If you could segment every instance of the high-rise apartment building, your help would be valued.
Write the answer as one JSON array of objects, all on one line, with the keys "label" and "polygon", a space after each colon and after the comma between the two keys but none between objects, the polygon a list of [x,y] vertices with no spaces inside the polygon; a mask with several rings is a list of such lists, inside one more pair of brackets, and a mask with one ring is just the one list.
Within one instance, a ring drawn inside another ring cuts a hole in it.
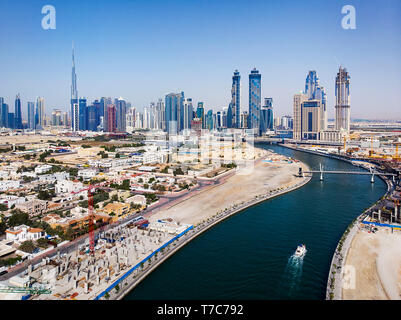
[{"label": "high-rise apartment building", "polygon": [[126,102],[123,98],[119,97],[121,98],[115,100],[116,112],[116,126],[117,132],[126,132],[126,110],[127,112]]},{"label": "high-rise apartment building", "polygon": [[83,131],[87,130],[87,99],[85,98],[80,98],[78,103],[79,105],[79,126],[78,124],[79,131]]},{"label": "high-rise apartment building", "polygon": [[15,101],[15,109],[14,118],[15,124],[14,128],[17,129],[21,129],[23,128],[22,123],[22,116],[21,103],[20,94],[17,94]]},{"label": "high-rise apartment building", "polygon": [[261,97],[261,75],[258,70],[254,68],[249,75],[249,110],[248,123],[249,121],[248,129],[254,129],[255,133],[259,133],[260,121]]},{"label": "high-rise apartment building", "polygon": [[273,99],[271,98],[265,98],[264,100],[264,104],[261,108],[260,117],[260,132],[259,134],[261,135],[266,132],[274,129],[274,123],[273,118],[274,120],[273,112],[273,108],[272,103],[273,105]]},{"label": "high-rise apartment building", "polygon": [[116,122],[116,109],[115,105],[111,104],[109,104],[107,110],[107,120],[108,118],[107,127],[107,132],[115,132],[117,131]]},{"label": "high-rise apartment building", "polygon": [[61,110],[57,109],[54,109],[52,112],[52,121],[51,119],[52,126],[61,126],[62,122],[62,119],[61,114],[62,116]]},{"label": "high-rise apartment building", "polygon": [[335,110],[336,114],[335,123],[335,129],[344,131],[349,134],[350,128],[350,77],[346,69],[340,66],[339,71],[336,78],[335,85],[335,95],[336,99]]},{"label": "high-rise apartment building", "polygon": [[307,95],[303,93],[298,93],[300,94],[295,94],[293,100],[293,116],[294,120],[293,125],[293,138],[296,140],[301,140],[302,138],[302,103],[307,100],[308,100],[308,96]]},{"label": "high-rise apartment building", "polygon": [[27,106],[28,124],[28,129],[34,130],[35,128],[35,107],[34,102],[27,102]]},{"label": "high-rise apartment building", "polygon": [[72,131],[79,131],[79,123],[80,119],[79,114],[79,106],[78,102],[77,102],[73,104],[72,109],[72,117],[71,119]]},{"label": "high-rise apartment building", "polygon": [[165,100],[165,107],[166,127],[166,131],[170,134],[174,134],[181,131],[181,116],[184,96],[182,91],[182,94],[172,93],[166,95]]},{"label": "high-rise apartment building", "polygon": [[193,118],[193,109],[192,98],[186,98],[184,99],[183,110],[183,126],[182,128],[183,130],[192,128],[191,127],[191,122]]},{"label": "high-rise apartment building", "polygon": [[44,128],[45,116],[45,103],[44,98],[40,97],[38,97],[36,103],[36,128],[41,130]]},{"label": "high-rise apartment building", "polygon": [[308,73],[306,80],[304,94],[308,95],[308,100],[320,100],[320,109],[321,107],[320,114],[320,126],[323,130],[327,130],[327,121],[326,98],[325,88],[321,86],[319,82],[319,78],[316,71],[313,70]]},{"label": "high-rise apartment building", "polygon": [[240,115],[241,111],[240,106],[240,73],[236,69],[232,78],[232,88],[231,92],[232,96],[231,104],[232,110],[232,115],[233,119],[232,121],[233,127],[238,128],[240,128]]},{"label": "high-rise apartment building", "polygon": [[8,128],[9,126],[8,120],[9,108],[8,104],[7,104],[3,102],[1,106],[1,127]]}]

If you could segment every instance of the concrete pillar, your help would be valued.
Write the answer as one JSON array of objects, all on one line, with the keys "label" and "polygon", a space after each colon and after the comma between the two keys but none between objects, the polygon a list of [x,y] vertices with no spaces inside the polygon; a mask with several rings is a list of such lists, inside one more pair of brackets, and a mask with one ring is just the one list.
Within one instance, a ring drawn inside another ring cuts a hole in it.
[{"label": "concrete pillar", "polygon": [[89,287],[88,282],[85,282],[84,286],[85,294],[88,294],[89,292]]},{"label": "concrete pillar", "polygon": [[99,287],[100,283],[100,276],[97,276],[97,284]]}]

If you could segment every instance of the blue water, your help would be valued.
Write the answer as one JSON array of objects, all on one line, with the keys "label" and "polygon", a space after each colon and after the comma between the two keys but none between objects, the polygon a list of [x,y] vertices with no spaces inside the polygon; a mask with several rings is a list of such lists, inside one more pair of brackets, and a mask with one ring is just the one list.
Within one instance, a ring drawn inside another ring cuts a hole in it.
[{"label": "blue water", "polygon": [[[369,175],[326,175],[323,183],[316,174],[310,183],[300,189],[250,208],[224,221],[195,239],[161,265],[129,294],[125,299],[324,299],[328,274],[332,256],[338,241],[350,222],[386,192],[386,184],[379,178],[371,185]],[[349,170],[357,170],[357,168],[345,162],[291,150],[278,146],[260,145],[266,148],[300,160],[306,163],[313,169],[318,169],[320,162],[326,169]],[[293,257],[296,246],[305,242],[308,251],[302,259]]]}]

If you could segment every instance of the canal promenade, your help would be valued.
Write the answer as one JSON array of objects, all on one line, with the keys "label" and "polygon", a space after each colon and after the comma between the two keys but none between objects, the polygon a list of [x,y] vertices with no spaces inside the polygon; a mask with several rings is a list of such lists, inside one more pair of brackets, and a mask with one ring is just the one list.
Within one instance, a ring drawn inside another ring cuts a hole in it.
[{"label": "canal promenade", "polygon": [[[117,286],[118,290],[112,287],[108,292],[108,299],[121,300],[129,293],[143,280],[162,263],[187,244],[203,233],[224,220],[240,212],[257,204],[290,192],[302,187],[311,180],[312,176],[310,175],[303,177],[299,177],[300,181],[293,185],[287,188],[280,188],[271,191],[266,194],[262,194],[254,197],[252,200],[235,205],[218,212],[213,216],[194,226],[194,228],[163,249],[165,250],[159,252],[159,255],[155,255],[141,266],[138,271],[128,276],[123,283],[123,287]],[[101,299],[107,299],[104,295]]]},{"label": "canal promenade", "polygon": [[[367,209],[350,224],[342,236],[335,250],[331,264],[328,278],[326,294],[326,300],[343,300],[342,292],[342,288],[352,284],[348,282],[353,280],[347,278],[352,276],[352,270],[348,270],[346,263],[350,247],[354,238],[360,229],[360,226],[362,222],[371,212],[381,200],[381,198]],[[383,198],[390,194],[393,188],[393,184],[392,180],[385,177],[380,177],[387,183],[387,191]]]}]

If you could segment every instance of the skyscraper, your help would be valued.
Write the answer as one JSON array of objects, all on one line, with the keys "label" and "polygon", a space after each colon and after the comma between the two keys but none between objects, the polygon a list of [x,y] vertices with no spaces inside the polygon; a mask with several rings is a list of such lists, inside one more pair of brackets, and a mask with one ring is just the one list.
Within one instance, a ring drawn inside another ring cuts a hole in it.
[{"label": "skyscraper", "polygon": [[302,138],[302,103],[308,99],[307,95],[303,93],[299,93],[294,95],[293,102],[293,116],[294,120],[293,125],[293,138],[296,140],[301,140]]},{"label": "skyscraper", "polygon": [[171,93],[165,96],[165,102],[166,130],[169,134],[173,134],[178,132],[181,130],[180,126],[181,116],[181,112],[183,101],[183,93],[179,94],[175,93]]},{"label": "skyscraper", "polygon": [[0,97],[0,127],[6,127],[4,123],[3,122],[3,110],[4,98],[2,97]]},{"label": "skyscraper", "polygon": [[[73,44],[72,51],[72,75],[71,94],[71,115],[75,114],[74,113],[74,104],[77,104],[78,102],[77,80],[75,69],[75,61],[74,46]],[[73,128],[77,128],[80,126],[77,126],[74,122],[75,118],[73,117],[72,116],[71,123],[71,127]]]},{"label": "skyscraper", "polygon": [[231,103],[232,105],[232,112],[233,120],[232,122],[234,127],[239,128],[240,128],[240,77],[240,73],[236,69],[232,78],[232,91],[231,89],[232,97]]},{"label": "skyscraper", "polygon": [[97,126],[99,125],[98,118],[98,111],[99,109],[95,101],[94,103],[86,108],[87,130],[90,131],[97,131]]},{"label": "skyscraper", "polygon": [[118,100],[117,98],[115,102],[116,110],[116,127],[118,132],[126,132],[126,101],[122,98],[120,97]]},{"label": "skyscraper", "polygon": [[27,105],[28,123],[28,128],[32,130],[36,129],[35,128],[35,109],[34,102],[28,102]]},{"label": "skyscraper", "polygon": [[259,132],[260,122],[261,97],[261,74],[254,68],[249,75],[249,114],[248,118],[249,124],[248,129],[258,130],[254,133]]},{"label": "skyscraper", "polygon": [[274,129],[273,120],[273,106],[272,108],[273,99],[271,98],[265,98],[264,100],[264,104],[261,109],[260,126],[260,135],[264,133],[269,130],[269,131]]},{"label": "skyscraper", "polygon": [[74,103],[73,102],[72,109],[72,114],[71,121],[72,131],[79,131],[79,123],[80,119],[79,114],[79,106],[78,102]]},{"label": "skyscraper", "polygon": [[9,107],[8,104],[4,103],[2,103],[1,110],[1,126],[7,128],[9,127],[8,118],[9,111]]},{"label": "skyscraper", "polygon": [[319,79],[316,71],[313,70],[308,73],[306,80],[305,89],[304,94],[306,94],[309,100],[320,100],[320,109],[321,107],[320,114],[320,126],[322,130],[327,130],[327,123],[326,100],[326,95],[324,87],[320,86]]},{"label": "skyscraper", "polygon": [[213,110],[209,110],[206,115],[205,118],[206,125],[206,129],[211,130],[213,130],[215,127],[214,119],[213,114]]},{"label": "skyscraper", "polygon": [[17,129],[22,129],[22,118],[21,103],[20,94],[17,94],[15,101],[15,109],[14,118],[15,124],[14,128]]},{"label": "skyscraper", "polygon": [[61,120],[62,122],[61,114],[61,110],[58,109],[54,109],[52,112],[52,126],[61,126]]},{"label": "skyscraper", "polygon": [[157,129],[166,130],[165,121],[165,110],[164,103],[162,99],[159,99],[156,105],[157,115],[158,126]]},{"label": "skyscraper", "polygon": [[78,104],[79,102],[79,127],[78,125],[79,131],[83,131],[87,130],[87,102],[86,98],[80,98]]},{"label": "skyscraper", "polygon": [[202,128],[205,128],[205,120],[204,103],[202,102],[198,102],[197,108],[196,111],[196,117],[202,120]]},{"label": "skyscraper", "polygon": [[336,101],[335,108],[336,112],[335,129],[338,130],[345,130],[348,134],[350,130],[350,94],[349,89],[350,81],[350,77],[346,69],[340,66],[339,71],[336,78],[335,85],[335,91]]},{"label": "skyscraper", "polygon": [[44,125],[45,111],[44,113],[45,107],[44,103],[44,98],[40,97],[38,97],[36,103],[36,128],[39,129],[43,129]]},{"label": "skyscraper", "polygon": [[116,132],[116,109],[115,105],[111,104],[112,105],[108,105],[107,110],[107,117],[108,121],[107,126],[107,132]]},{"label": "skyscraper", "polygon": [[191,127],[191,122],[193,118],[193,109],[192,98],[186,98],[185,100],[184,98],[183,113],[183,125],[182,129],[190,129]]},{"label": "skyscraper", "polygon": [[235,122],[234,124],[235,118],[233,115],[234,111],[235,113],[232,103],[230,103],[227,110],[226,117],[226,127],[229,128],[234,128],[235,126]]}]

